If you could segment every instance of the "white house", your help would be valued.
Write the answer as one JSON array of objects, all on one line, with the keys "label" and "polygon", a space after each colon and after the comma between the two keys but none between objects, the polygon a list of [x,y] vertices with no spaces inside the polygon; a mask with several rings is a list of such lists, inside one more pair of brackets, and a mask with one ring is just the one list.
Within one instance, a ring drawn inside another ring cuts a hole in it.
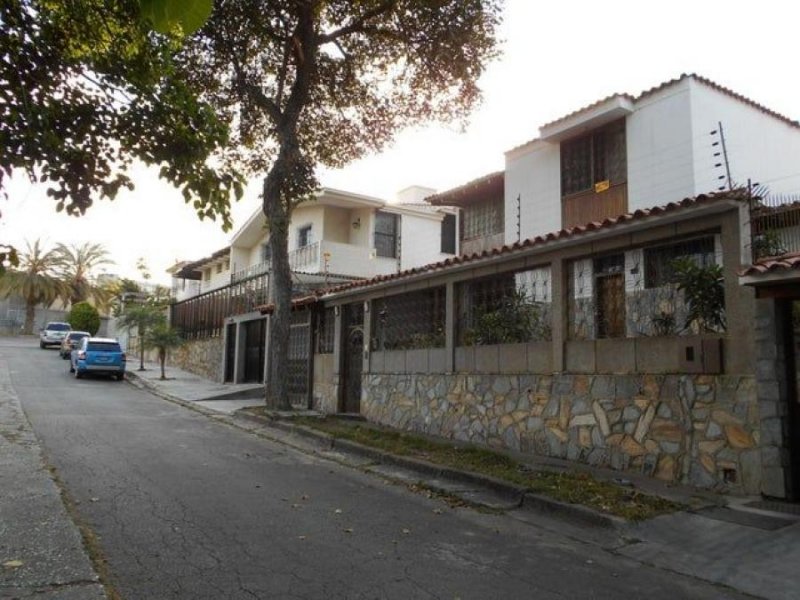
[{"label": "white house", "polygon": [[506,152],[505,169],[505,243],[511,243],[550,232],[671,202],[678,198],[690,197],[752,182],[765,186],[773,193],[795,192],[800,189],[800,124],[726,88],[697,75],[683,75],[637,95],[615,94],[541,126],[538,138]]}]

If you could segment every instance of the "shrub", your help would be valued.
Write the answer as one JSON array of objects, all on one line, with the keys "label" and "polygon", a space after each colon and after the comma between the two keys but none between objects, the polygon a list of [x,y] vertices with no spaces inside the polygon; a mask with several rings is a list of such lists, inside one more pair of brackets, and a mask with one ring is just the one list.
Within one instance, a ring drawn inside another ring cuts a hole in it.
[{"label": "shrub", "polygon": [[67,322],[69,322],[73,329],[79,331],[85,331],[94,336],[100,328],[101,319],[96,308],[87,302],[80,302],[73,305],[67,317]]}]

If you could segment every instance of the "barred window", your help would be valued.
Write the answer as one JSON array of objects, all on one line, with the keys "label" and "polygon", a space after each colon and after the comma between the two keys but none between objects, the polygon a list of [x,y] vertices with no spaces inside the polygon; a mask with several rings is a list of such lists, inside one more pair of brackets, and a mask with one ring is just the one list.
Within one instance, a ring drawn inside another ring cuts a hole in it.
[{"label": "barred window", "polygon": [[625,120],[623,119],[606,126],[591,133],[562,143],[561,148],[561,176],[562,196],[590,190],[594,184],[603,181],[609,181],[612,185],[626,181],[627,177]]},{"label": "barred window", "polygon": [[458,289],[458,341],[460,345],[484,345],[527,342],[538,340],[549,340],[551,336],[551,317],[550,302],[545,300],[549,295],[546,281],[534,298],[534,279],[525,272],[509,272],[459,284]]},{"label": "barred window", "polygon": [[502,197],[497,199],[479,202],[465,206],[462,210],[461,219],[461,240],[467,240],[494,235],[504,231],[504,201]]},{"label": "barred window", "polygon": [[318,314],[317,327],[316,334],[317,346],[316,350],[318,354],[329,354],[334,352],[334,338],[335,316],[334,307],[329,307]]},{"label": "barred window", "polygon": [[384,350],[444,347],[445,343],[445,286],[377,299],[373,304],[373,349],[380,351]]},{"label": "barred window", "polygon": [[382,212],[377,212],[376,215],[374,239],[377,257],[397,258],[397,252],[398,215]]},{"label": "barred window", "polygon": [[713,265],[716,261],[713,235],[652,248],[644,248],[645,278],[645,288],[656,288],[670,284],[675,281],[674,260],[681,258],[691,258],[698,266],[703,267]]}]

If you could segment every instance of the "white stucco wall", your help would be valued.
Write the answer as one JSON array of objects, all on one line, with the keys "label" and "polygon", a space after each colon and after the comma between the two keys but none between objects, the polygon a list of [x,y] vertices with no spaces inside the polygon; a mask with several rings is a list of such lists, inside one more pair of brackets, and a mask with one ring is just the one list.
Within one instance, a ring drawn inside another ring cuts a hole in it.
[{"label": "white stucco wall", "polygon": [[627,167],[628,171],[628,205],[629,211],[657,206],[695,195],[695,165],[693,135],[691,124],[691,105],[688,81],[684,81],[637,102],[635,110],[626,120]]},{"label": "white stucco wall", "polygon": [[299,233],[300,229],[308,225],[312,225],[311,236],[311,243],[321,241],[323,234],[323,225],[325,217],[325,206],[321,205],[315,205],[315,206],[299,207],[293,211],[290,225],[289,236],[289,252],[298,248]]},{"label": "white stucco wall", "polygon": [[454,255],[441,253],[441,227],[442,219],[441,215],[428,217],[405,214],[401,215],[401,269],[403,270],[441,261]]},{"label": "white stucco wall", "polygon": [[513,243],[517,241],[517,196],[521,197],[520,223],[521,239],[525,239],[560,229],[561,224],[560,173],[560,148],[558,144],[538,141],[526,148],[506,154],[505,187],[505,243]]},{"label": "white stucco wall", "polygon": [[724,168],[715,168],[714,163],[723,161],[712,154],[718,149],[710,144],[718,138],[711,136],[710,132],[717,129],[718,123],[722,121],[732,176],[735,183],[745,185],[748,178],[767,186],[772,193],[797,193],[800,189],[800,130],[757,109],[699,82],[689,81],[691,88],[692,129],[694,142],[696,193],[706,193],[725,183],[716,177],[725,173]]}]

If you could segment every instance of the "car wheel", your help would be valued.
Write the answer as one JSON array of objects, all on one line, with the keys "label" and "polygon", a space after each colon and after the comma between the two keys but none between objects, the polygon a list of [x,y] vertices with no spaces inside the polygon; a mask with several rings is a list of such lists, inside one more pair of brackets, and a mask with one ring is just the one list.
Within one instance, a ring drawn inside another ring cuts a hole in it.
[{"label": "car wheel", "polygon": [[119,374],[115,377],[117,377],[117,381],[124,381],[125,376],[123,375],[125,374]]},{"label": "car wheel", "polygon": [[40,341],[40,349],[45,349],[45,347],[46,347],[44,343]]}]

